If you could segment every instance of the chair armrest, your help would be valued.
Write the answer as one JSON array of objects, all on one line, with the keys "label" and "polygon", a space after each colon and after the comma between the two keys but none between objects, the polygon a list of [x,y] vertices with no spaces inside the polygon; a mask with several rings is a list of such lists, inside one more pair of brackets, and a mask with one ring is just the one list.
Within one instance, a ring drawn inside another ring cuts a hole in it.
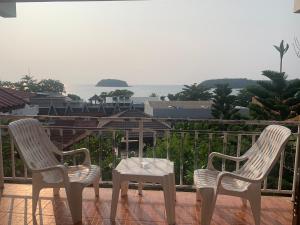
[{"label": "chair armrest", "polygon": [[226,171],[219,173],[217,177],[217,183],[216,181],[217,187],[216,185],[217,189],[218,189],[218,188],[221,184],[222,180],[224,177],[228,177],[236,179],[247,182],[252,183],[260,183],[261,181],[261,179],[250,179],[239,175],[234,173],[228,172],[224,172]]},{"label": "chair armrest", "polygon": [[67,151],[60,153],[63,155],[61,156],[73,155],[81,153],[84,153],[85,154],[85,158],[83,164],[89,166],[91,165],[90,153],[88,149],[84,148],[81,148],[79,149]]},{"label": "chair armrest", "polygon": [[68,182],[69,184],[69,179],[66,167],[63,165],[54,165],[56,166],[47,167],[40,169],[32,169],[32,173],[40,173],[54,170],[58,170],[61,174],[64,181],[64,182]]},{"label": "chair armrest", "polygon": [[214,166],[213,165],[212,161],[214,157],[217,157],[230,160],[238,162],[243,161],[249,158],[245,156],[237,157],[231,156],[216,152],[212,152],[212,154],[211,152],[208,158],[208,164],[207,168],[210,169],[215,170]]}]

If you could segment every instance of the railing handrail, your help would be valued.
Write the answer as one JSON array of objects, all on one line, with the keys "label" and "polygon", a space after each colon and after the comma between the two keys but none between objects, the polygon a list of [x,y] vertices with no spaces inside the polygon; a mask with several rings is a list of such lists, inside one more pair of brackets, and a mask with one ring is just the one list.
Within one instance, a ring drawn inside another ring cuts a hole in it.
[{"label": "railing handrail", "polygon": [[62,119],[71,120],[80,119],[104,121],[139,121],[141,120],[149,122],[153,121],[170,122],[204,122],[212,124],[225,124],[232,125],[236,124],[241,125],[268,125],[272,124],[281,125],[292,125],[296,126],[300,125],[300,121],[285,121],[263,120],[238,120],[204,119],[182,118],[172,118],[150,117],[117,117],[113,116],[109,117],[103,117],[81,116],[62,116],[40,115],[20,116],[18,115],[0,115],[0,118],[11,119],[33,118],[40,119]]}]

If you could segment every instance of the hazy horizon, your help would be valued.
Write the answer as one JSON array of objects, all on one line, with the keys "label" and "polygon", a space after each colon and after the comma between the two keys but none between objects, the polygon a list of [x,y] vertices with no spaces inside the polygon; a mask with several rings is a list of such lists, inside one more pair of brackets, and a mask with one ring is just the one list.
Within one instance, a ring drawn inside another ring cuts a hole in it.
[{"label": "hazy horizon", "polygon": [[201,0],[150,0],[146,1],[43,3],[17,3],[17,18],[10,19],[0,18],[0,29],[2,34],[0,38],[0,80],[16,81],[29,72],[37,79],[51,78],[60,80],[68,86],[82,84],[95,84],[102,79],[113,78],[127,81],[129,85],[177,85],[197,83],[207,79],[232,78],[263,79],[260,72],[267,69],[274,70],[279,70],[279,54],[272,45],[279,45],[280,41],[284,40],[290,44],[290,48],[283,61],[283,70],[289,75],[289,79],[300,78],[300,59],[296,57],[292,45],[294,37],[300,38],[300,14],[293,14],[293,0]]}]

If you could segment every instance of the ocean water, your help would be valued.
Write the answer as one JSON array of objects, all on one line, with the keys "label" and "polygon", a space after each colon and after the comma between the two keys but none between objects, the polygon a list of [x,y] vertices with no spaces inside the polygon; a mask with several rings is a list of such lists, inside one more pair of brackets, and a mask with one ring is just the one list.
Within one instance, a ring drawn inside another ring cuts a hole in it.
[{"label": "ocean water", "polygon": [[[134,92],[134,97],[148,97],[153,93],[157,94],[159,96],[166,96],[169,94],[175,94],[181,91],[184,86],[185,85],[135,85],[128,87],[96,87],[95,85],[89,84],[81,84],[79,85],[70,85],[66,86],[66,90],[67,94],[74,94],[79,95],[82,99],[87,100],[91,97],[96,94],[98,95],[102,92],[108,92],[113,91],[117,89],[126,89],[131,91]],[[237,94],[239,89],[233,89],[233,90],[232,94],[236,95]]]},{"label": "ocean water", "polygon": [[136,85],[128,87],[96,87],[95,85],[89,84],[84,84],[80,85],[70,85],[66,86],[66,90],[67,94],[74,94],[79,95],[82,99],[87,100],[91,97],[96,94],[98,95],[102,92],[108,92],[113,91],[117,89],[125,89],[129,90],[133,92],[135,97],[147,97],[151,95],[153,93],[157,94],[159,96],[165,96],[169,94],[175,94],[181,91],[184,86],[182,85]]}]

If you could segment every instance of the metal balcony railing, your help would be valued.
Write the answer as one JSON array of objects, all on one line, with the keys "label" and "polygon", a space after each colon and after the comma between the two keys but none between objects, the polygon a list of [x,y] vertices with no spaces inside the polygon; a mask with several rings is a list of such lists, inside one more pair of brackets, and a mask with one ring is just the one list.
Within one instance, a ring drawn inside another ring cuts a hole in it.
[{"label": "metal balcony railing", "polygon": [[[117,117],[96,118],[92,117],[69,117],[47,116],[36,116],[44,125],[45,129],[52,140],[62,151],[86,146],[90,151],[93,164],[99,164],[102,170],[103,183],[111,183],[111,171],[121,159],[132,156],[149,157],[162,157],[170,159],[175,165],[176,183],[178,188],[192,188],[194,169],[206,167],[209,153],[215,151],[235,156],[241,156],[254,143],[265,126],[272,124],[279,124],[287,126],[294,132],[281,156],[278,163],[262,184],[262,192],[276,194],[289,194],[294,199],[298,162],[300,134],[300,122],[262,121],[199,120],[189,119],[138,118],[132,117],[123,118]],[[31,175],[20,159],[8,131],[7,124],[11,121],[25,117],[1,115],[0,120],[0,171],[1,183],[6,182],[29,182]],[[223,160],[215,162],[215,166],[222,170],[237,170],[243,165],[238,162],[234,163]],[[78,164],[82,157],[69,159],[61,159],[62,163]],[[81,121],[80,126],[74,125],[73,121]],[[154,124],[162,124],[162,127],[152,126]],[[93,123],[84,121],[95,121]]]}]

